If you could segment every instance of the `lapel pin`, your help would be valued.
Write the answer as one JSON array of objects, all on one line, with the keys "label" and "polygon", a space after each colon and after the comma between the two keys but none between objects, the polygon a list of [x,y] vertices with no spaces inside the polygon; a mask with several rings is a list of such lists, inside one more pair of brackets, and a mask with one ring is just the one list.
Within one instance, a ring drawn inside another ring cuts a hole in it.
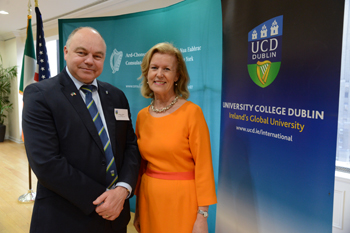
[{"label": "lapel pin", "polygon": [[76,94],[77,93],[73,92],[72,91],[71,96],[75,96]]},{"label": "lapel pin", "polygon": [[107,96],[108,95],[108,91],[106,91]]}]

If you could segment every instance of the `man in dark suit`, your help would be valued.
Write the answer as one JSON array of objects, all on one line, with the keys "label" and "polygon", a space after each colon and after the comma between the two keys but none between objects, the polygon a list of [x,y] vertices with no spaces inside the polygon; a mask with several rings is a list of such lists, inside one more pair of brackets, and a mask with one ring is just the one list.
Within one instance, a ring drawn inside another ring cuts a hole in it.
[{"label": "man in dark suit", "polygon": [[[135,134],[132,126],[128,102],[123,92],[110,84],[95,80],[102,73],[106,52],[106,44],[100,34],[92,28],[84,27],[74,30],[70,35],[64,48],[64,55],[67,65],[61,73],[52,78],[27,86],[24,93],[23,126],[25,145],[30,166],[38,178],[37,193],[33,211],[30,232],[45,233],[89,233],[126,232],[126,228],[130,218],[130,210],[128,198],[132,196],[137,180],[140,158]],[[108,161],[105,155],[104,146],[86,104],[87,95],[80,87],[87,84],[93,85],[92,96],[97,108],[111,145],[116,168],[111,174],[119,179],[110,187],[106,180]]]}]

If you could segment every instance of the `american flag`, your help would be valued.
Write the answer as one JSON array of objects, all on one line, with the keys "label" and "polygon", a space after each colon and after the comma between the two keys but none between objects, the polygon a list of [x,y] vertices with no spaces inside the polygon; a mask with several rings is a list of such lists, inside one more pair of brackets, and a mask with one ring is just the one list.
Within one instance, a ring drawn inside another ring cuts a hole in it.
[{"label": "american flag", "polygon": [[47,53],[46,45],[44,35],[42,18],[41,13],[38,7],[35,7],[37,26],[36,50],[37,62],[34,80],[38,82],[43,80],[46,79],[50,78],[50,72]]}]

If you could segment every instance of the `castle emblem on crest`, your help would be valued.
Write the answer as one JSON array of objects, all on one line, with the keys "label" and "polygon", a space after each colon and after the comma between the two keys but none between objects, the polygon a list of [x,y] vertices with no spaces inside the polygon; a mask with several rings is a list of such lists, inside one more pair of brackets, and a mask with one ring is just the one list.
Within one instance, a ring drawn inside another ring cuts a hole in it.
[{"label": "castle emblem on crest", "polygon": [[273,24],[272,22],[271,31],[271,36],[278,35],[278,28],[279,28],[278,24],[276,20],[274,20]]},{"label": "castle emblem on crest", "polygon": [[122,60],[123,54],[123,52],[121,51],[117,51],[117,49],[114,49],[113,53],[111,55],[110,60],[110,64],[113,74],[118,71],[119,71],[120,65]]},{"label": "castle emblem on crest", "polygon": [[261,33],[261,38],[267,37],[267,28],[265,24],[262,28]]}]

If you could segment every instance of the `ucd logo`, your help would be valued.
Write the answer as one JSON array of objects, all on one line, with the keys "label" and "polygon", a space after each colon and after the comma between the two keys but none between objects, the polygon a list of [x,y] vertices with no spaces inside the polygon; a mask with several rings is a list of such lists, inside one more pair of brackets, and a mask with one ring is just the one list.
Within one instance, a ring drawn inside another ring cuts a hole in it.
[{"label": "ucd logo", "polygon": [[278,74],[280,69],[281,63],[282,40],[283,22],[283,16],[278,16],[267,21],[261,24],[252,30],[248,34],[248,71],[251,78],[257,85],[263,88],[267,87],[274,81]]}]

